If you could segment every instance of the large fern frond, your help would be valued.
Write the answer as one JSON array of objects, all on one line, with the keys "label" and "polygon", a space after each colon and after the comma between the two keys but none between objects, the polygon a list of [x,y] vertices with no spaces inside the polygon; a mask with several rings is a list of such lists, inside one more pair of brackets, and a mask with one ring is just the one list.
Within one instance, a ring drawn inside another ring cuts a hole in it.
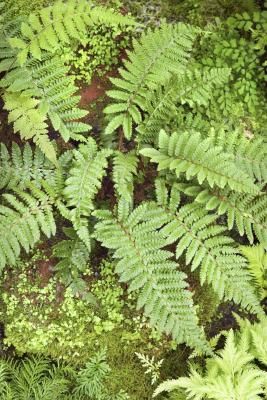
[{"label": "large fern frond", "polygon": [[15,265],[18,258],[23,248],[27,252],[39,241],[42,232],[48,237],[55,234],[56,228],[52,210],[52,205],[47,195],[39,189],[35,188],[29,193],[15,190],[14,194],[6,194],[2,195],[3,201],[0,207],[0,269],[4,268],[6,264]]},{"label": "large fern frond", "polygon": [[21,35],[10,39],[9,42],[12,47],[19,49],[18,59],[21,66],[25,63],[29,55],[36,59],[41,60],[43,50],[49,52],[54,52],[62,45],[69,45],[73,40],[77,40],[81,41],[84,37],[88,28],[92,25],[98,23],[122,25],[131,25],[135,24],[133,20],[120,14],[102,7],[93,6],[91,3],[85,0],[70,0],[66,2],[58,1],[48,7],[41,9],[38,13],[30,15],[27,20],[21,24]]},{"label": "large fern frond", "polygon": [[189,180],[196,176],[199,183],[207,182],[210,187],[216,186],[223,188],[227,186],[237,191],[251,193],[257,193],[259,190],[248,175],[238,170],[236,165],[233,161],[231,155],[223,152],[221,147],[212,145],[211,138],[203,139],[199,133],[187,133],[189,132],[167,134],[165,131],[161,130],[159,134],[159,150],[148,148],[142,149],[140,153],[151,158],[151,161],[158,164],[158,170],[174,170],[178,178],[184,172],[185,178]]},{"label": "large fern frond", "polygon": [[196,33],[196,29],[181,23],[174,25],[165,25],[153,31],[150,30],[142,35],[140,41],[134,41],[133,46],[133,51],[128,52],[128,60],[124,61],[124,69],[120,69],[121,78],[110,78],[115,89],[108,91],[108,95],[115,100],[114,104],[108,105],[105,109],[105,113],[111,115],[112,118],[106,129],[106,134],[110,134],[116,130],[119,126],[123,127],[125,138],[130,139],[132,135],[132,127],[133,123],[139,124],[142,120],[140,109],[145,109],[147,91],[152,89],[169,80],[171,73],[180,73],[184,71],[189,59],[190,53]]},{"label": "large fern frond", "polygon": [[246,261],[241,255],[233,240],[223,233],[227,230],[223,226],[216,224],[216,215],[209,215],[204,208],[195,203],[186,205],[179,208],[180,199],[179,192],[174,183],[169,197],[164,181],[158,179],[156,186],[157,201],[168,219],[168,223],[162,227],[161,232],[164,236],[169,244],[173,243],[177,243],[176,250],[176,256],[177,260],[184,253],[186,265],[191,265],[191,271],[200,268],[200,275],[201,285],[205,282],[211,284],[214,290],[218,295],[222,299],[232,300],[243,307],[251,311],[260,315],[263,313],[256,295],[252,286],[250,276],[247,267]]},{"label": "large fern frond", "polygon": [[172,334],[173,339],[178,343],[185,342],[190,346],[198,348],[205,352],[209,352],[209,348],[204,338],[202,330],[198,327],[196,312],[193,306],[192,297],[185,280],[187,275],[178,271],[176,262],[171,261],[172,253],[164,249],[166,241],[158,228],[164,223],[166,216],[152,205],[143,203],[131,213],[129,209],[129,203],[121,200],[118,207],[118,216],[107,210],[100,210],[93,213],[100,221],[95,225],[95,237],[106,247],[114,251],[113,257],[119,260],[116,267],[116,271],[120,276],[120,281],[128,283],[130,291],[138,291],[138,308],[144,307],[145,313],[150,319],[152,325],[156,326],[159,330]]},{"label": "large fern frond", "polygon": [[81,239],[85,241],[89,245],[90,240],[87,231],[87,221],[86,219],[91,213],[94,208],[94,198],[101,186],[101,182],[108,164],[107,159],[112,153],[112,151],[108,149],[103,149],[98,151],[96,143],[92,138],[89,138],[88,142],[79,146],[79,150],[74,150],[74,156],[68,177],[65,182],[65,187],[63,192],[69,212],[69,217],[73,223],[76,230]]}]

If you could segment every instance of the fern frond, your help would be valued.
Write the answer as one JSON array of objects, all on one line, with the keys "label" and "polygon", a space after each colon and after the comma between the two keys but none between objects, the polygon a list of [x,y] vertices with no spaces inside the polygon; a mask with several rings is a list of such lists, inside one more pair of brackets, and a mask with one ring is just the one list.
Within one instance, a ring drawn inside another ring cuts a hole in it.
[{"label": "fern frond", "polygon": [[133,197],[133,178],[135,174],[136,176],[137,170],[138,157],[132,152],[126,154],[119,152],[115,152],[113,160],[113,177],[114,185],[119,197],[123,198],[127,201],[131,202]]},{"label": "fern frond", "polygon": [[247,258],[248,262],[248,268],[257,288],[261,299],[264,299],[267,295],[267,253],[262,245],[257,245],[255,246],[241,246],[241,251],[243,255]]},{"label": "fern frond", "polygon": [[262,315],[262,310],[250,282],[250,278],[245,259],[241,256],[232,239],[224,234],[226,229],[222,226],[216,224],[216,215],[210,215],[200,206],[194,203],[183,206],[179,208],[179,191],[174,183],[172,188],[169,200],[167,200],[167,192],[164,181],[158,180],[156,184],[157,201],[168,219],[168,223],[162,227],[161,232],[164,236],[169,244],[178,242],[176,248],[176,256],[177,260],[184,253],[186,265],[191,265],[191,271],[200,268],[200,275],[201,285],[205,282],[211,284],[214,290],[218,295],[220,299],[232,300],[243,307],[257,314]]},{"label": "fern frond", "polygon": [[3,202],[0,206],[0,269],[4,268],[6,264],[15,265],[22,249],[27,252],[39,241],[42,232],[48,237],[55,234],[56,228],[52,210],[52,206],[47,194],[36,188],[30,193],[22,192],[17,190],[12,194],[3,194]]},{"label": "fern frond", "polygon": [[177,117],[178,112],[177,107],[178,103],[183,104],[188,104],[192,107],[195,105],[207,105],[212,94],[214,87],[220,86],[227,82],[229,75],[229,70],[226,68],[212,68],[203,72],[197,69],[190,68],[178,75],[174,74],[168,82],[154,90],[147,91],[147,98],[144,110],[147,115],[143,121],[138,127],[138,131],[141,136],[137,140],[147,143],[157,136],[159,130],[165,127],[168,122],[173,118]]},{"label": "fern frond", "polygon": [[164,249],[166,241],[158,229],[165,222],[165,215],[152,205],[143,203],[132,212],[130,212],[128,203],[121,201],[118,208],[118,216],[107,210],[100,210],[93,213],[100,221],[95,225],[95,236],[105,247],[114,250],[114,258],[119,260],[116,267],[116,271],[120,276],[120,281],[128,283],[129,291],[138,291],[138,308],[144,307],[144,312],[150,319],[151,324],[160,331],[170,333],[175,341],[179,343],[185,342],[190,346],[200,348],[205,352],[210,352],[202,331],[198,326],[196,312],[193,306],[192,297],[185,280],[187,275],[178,271],[176,262],[171,261],[172,253]]},{"label": "fern frond", "polygon": [[72,228],[66,228],[62,230],[68,238],[68,240],[63,240],[53,246],[53,256],[61,260],[55,265],[55,269],[65,284],[69,285],[73,280],[78,278],[80,273],[85,271],[89,258],[89,253],[88,248],[79,238],[75,232]]},{"label": "fern frond", "polygon": [[263,138],[259,137],[252,138],[250,139],[246,138],[244,132],[235,131],[229,132],[223,129],[216,131],[212,129],[209,135],[215,145],[221,146],[225,152],[233,154],[235,161],[239,167],[253,179],[255,179],[262,183],[267,182],[267,145]]},{"label": "fern frond", "polygon": [[80,238],[88,243],[91,240],[87,237],[85,240],[87,222],[85,218],[89,216],[94,208],[93,200],[101,186],[101,182],[108,164],[107,159],[112,153],[112,151],[108,149],[97,150],[97,146],[95,142],[92,138],[89,138],[88,142],[79,146],[79,150],[74,150],[74,156],[68,177],[65,182],[65,186],[63,193],[70,211],[69,216]]},{"label": "fern frond", "polygon": [[63,372],[63,368],[53,366],[46,360],[39,357],[32,358],[28,358],[19,363],[19,362],[12,364],[12,370],[11,381],[8,383],[12,394],[12,399],[34,398],[36,400],[57,400],[62,399],[62,397],[68,390],[69,384],[68,380],[64,378]]},{"label": "fern frond", "polygon": [[175,171],[178,178],[183,172],[187,180],[193,179],[191,177],[196,177],[199,183],[207,182],[210,187],[216,186],[223,188],[227,186],[237,191],[251,193],[256,193],[260,190],[247,175],[241,171],[237,172],[237,166],[232,160],[231,155],[223,152],[221,147],[212,145],[211,138],[203,139],[199,133],[174,133],[169,136],[165,131],[161,130],[159,134],[159,150],[148,148],[142,149],[140,152],[141,154],[151,158],[151,161],[157,163],[159,171],[169,169]]},{"label": "fern frond", "polygon": [[[171,392],[175,390],[180,390],[180,385],[177,379],[173,379],[171,380],[167,380],[160,384],[154,392],[153,394],[153,398],[164,392]],[[184,396],[180,398],[186,400],[185,394]],[[180,399],[177,394],[177,400],[181,400]]]},{"label": "fern frond", "polygon": [[4,143],[1,143],[0,148],[0,189],[6,188],[9,189],[17,189],[24,190],[27,186],[28,182],[33,181],[36,186],[40,188],[40,182],[44,179],[51,183],[54,179],[54,166],[44,155],[38,147],[33,151],[31,147],[28,143],[22,148],[14,142],[12,142],[12,148],[10,154]]},{"label": "fern frond", "polygon": [[[6,89],[8,97],[14,93],[22,98],[30,98],[34,97],[39,103],[43,113],[43,118],[48,117],[56,131],[59,131],[65,141],[71,139],[84,141],[86,140],[81,134],[89,131],[90,125],[77,121],[89,113],[85,110],[78,108],[80,97],[75,95],[77,88],[72,77],[68,75],[69,67],[66,67],[60,57],[55,56],[51,58],[46,58],[39,62],[30,60],[22,67],[14,65],[12,69],[5,76],[2,80],[0,86]],[[12,102],[8,109],[12,112]]]},{"label": "fern frond", "polygon": [[48,127],[45,121],[46,119],[45,114],[40,105],[40,101],[32,97],[26,96],[22,94],[6,93],[4,97],[5,103],[5,108],[9,111],[8,121],[13,123],[15,133],[19,132],[22,138],[27,140],[32,139],[52,163],[56,164],[56,152],[48,137]]},{"label": "fern frond", "polygon": [[209,398],[219,400],[231,399],[236,400],[258,400],[264,392],[264,386],[266,382],[266,372],[259,369],[252,362],[254,357],[239,349],[232,329],[227,336],[225,348],[219,352],[218,355],[207,362],[207,371],[202,375],[192,367],[188,378],[179,378],[176,383],[186,392],[187,398],[197,400]]},{"label": "fern frond", "polygon": [[266,315],[258,322],[251,323],[248,319],[244,320],[236,316],[235,316],[240,327],[240,332],[239,336],[240,346],[244,347],[251,354],[258,360],[266,366],[267,366],[267,320]]},{"label": "fern frond", "polygon": [[[120,69],[121,78],[110,78],[115,90],[108,91],[108,95],[117,101],[105,108],[105,113],[113,116],[106,129],[106,134],[110,134],[116,130],[119,126],[123,127],[125,137],[131,140],[133,123],[139,124],[142,120],[142,117],[139,108],[145,108],[147,91],[169,80],[171,73],[179,73],[185,70],[193,43],[197,30],[184,24],[180,23],[175,25],[165,25],[153,31],[149,30],[147,33],[143,34],[139,42],[134,41],[133,46],[133,51],[128,53],[128,60],[124,61],[124,69]],[[164,65],[164,70],[161,66]]]},{"label": "fern frond", "polygon": [[102,349],[95,354],[86,364],[84,368],[78,372],[77,377],[77,385],[73,392],[81,398],[89,396],[91,398],[104,398],[105,386],[105,380],[110,371],[110,368],[106,360],[106,349]]},{"label": "fern frond", "polygon": [[41,9],[38,13],[29,15],[27,21],[21,24],[21,37],[11,38],[9,42],[11,46],[19,49],[18,58],[21,66],[25,63],[29,55],[37,59],[41,59],[43,50],[54,53],[61,45],[69,45],[73,40],[77,40],[81,41],[85,36],[88,27],[97,23],[103,23],[107,25],[111,24],[116,25],[134,25],[135,23],[131,18],[122,16],[114,11],[106,9],[102,7],[96,7],[84,0],[70,0],[66,2],[58,1],[48,7]]},{"label": "fern frond", "polygon": [[177,186],[186,195],[194,197],[196,202],[203,205],[208,211],[216,210],[217,215],[226,215],[228,228],[231,229],[235,226],[241,236],[246,235],[251,244],[255,242],[254,234],[261,243],[266,244],[267,242],[267,197],[265,193],[260,193],[255,195],[244,193],[237,193],[233,191],[225,189],[223,190],[217,188],[213,189],[208,188],[204,189],[199,186],[190,184],[184,184],[182,183]]}]

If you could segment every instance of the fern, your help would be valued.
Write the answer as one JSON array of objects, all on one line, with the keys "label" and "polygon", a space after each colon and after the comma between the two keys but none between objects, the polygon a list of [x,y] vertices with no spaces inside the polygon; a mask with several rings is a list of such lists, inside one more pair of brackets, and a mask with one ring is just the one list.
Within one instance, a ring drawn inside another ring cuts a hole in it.
[{"label": "fern", "polygon": [[67,2],[59,1],[51,6],[42,9],[39,13],[30,15],[27,21],[22,23],[21,28],[21,36],[12,38],[8,41],[13,48],[19,48],[18,59],[21,66],[25,63],[29,54],[34,58],[41,60],[43,50],[49,52],[54,52],[62,45],[68,45],[74,40],[80,41],[84,38],[87,28],[94,24],[99,23],[122,25],[133,25],[134,23],[132,19],[123,16],[110,10],[100,7],[94,7],[85,0],[71,0]]},{"label": "fern", "polygon": [[158,180],[156,184],[157,199],[158,203],[167,219],[167,224],[161,228],[161,232],[166,238],[168,244],[174,243],[178,242],[176,249],[176,256],[177,260],[184,252],[186,264],[190,264],[193,272],[196,268],[200,268],[200,275],[201,285],[205,282],[211,284],[214,290],[220,298],[232,300],[255,313],[262,315],[262,310],[250,282],[250,279],[245,259],[241,255],[239,251],[235,246],[232,239],[224,234],[226,230],[224,227],[216,224],[216,216],[208,214],[203,208],[196,204],[188,204],[179,208],[180,198],[179,191],[174,183],[169,197],[164,181]]},{"label": "fern", "polygon": [[193,179],[191,177],[196,177],[199,183],[207,182],[211,188],[216,185],[221,188],[227,186],[237,191],[248,193],[258,193],[258,188],[248,176],[240,170],[237,177],[237,166],[233,161],[231,155],[223,152],[221,147],[212,145],[211,138],[203,139],[199,133],[189,134],[186,132],[180,134],[174,133],[169,136],[165,131],[161,130],[159,134],[159,150],[147,148],[141,150],[140,153],[150,158],[152,162],[157,162],[159,171],[169,169],[174,170],[178,178],[184,173],[187,180]]},{"label": "fern", "polygon": [[213,189],[207,188],[201,188],[200,186],[191,184],[181,183],[177,187],[184,193],[195,198],[195,201],[205,207],[209,211],[216,210],[216,213],[220,216],[225,214],[227,218],[228,229],[233,229],[234,225],[241,236],[246,235],[250,243],[254,243],[255,239],[254,236],[256,236],[258,240],[264,244],[267,244],[267,198],[265,193],[260,193],[255,195],[244,193],[239,193],[226,189],[222,190],[217,188]]},{"label": "fern", "polygon": [[260,395],[264,393],[264,388],[266,381],[266,373],[258,368],[253,363],[253,356],[241,350],[232,331],[230,329],[224,349],[219,352],[218,355],[211,359],[207,363],[206,372],[202,375],[192,367],[188,378],[184,377],[178,379],[170,385],[166,384],[158,389],[155,395],[161,392],[165,387],[170,390],[173,388],[179,387],[185,390],[187,399],[198,400],[209,398],[216,400],[223,400],[227,399],[240,400],[257,400],[261,398]]},{"label": "fern", "polygon": [[2,391],[0,395],[0,400],[14,400],[34,398],[36,400],[59,400],[63,398],[62,396],[68,391],[69,382],[64,378],[64,368],[51,365],[47,360],[39,358],[28,358],[20,362],[13,362],[2,360],[0,362],[1,371],[5,371],[4,375],[1,376],[1,385]]},{"label": "fern", "polygon": [[101,186],[101,182],[108,164],[107,159],[111,154],[112,150],[105,149],[98,151],[97,146],[94,140],[91,137],[86,144],[80,145],[79,150],[74,151],[74,156],[68,177],[65,182],[65,187],[63,192],[69,212],[69,218],[73,223],[76,230],[80,238],[90,247],[90,240],[87,231],[87,222],[86,217],[90,216],[91,213],[94,208],[93,200],[98,191]]},{"label": "fern", "polygon": [[89,396],[89,397],[97,400],[101,400],[105,391],[105,381],[110,371],[110,368],[106,361],[106,350],[102,349],[95,354],[89,361],[83,369],[78,373],[76,378],[77,382],[76,387],[74,393],[80,396]]},{"label": "fern", "polygon": [[8,118],[9,123],[14,122],[14,131],[15,133],[19,132],[22,138],[27,140],[32,139],[39,146],[42,151],[52,162],[56,164],[56,153],[54,148],[47,135],[47,128],[45,111],[40,107],[40,101],[32,97],[27,97],[22,94],[6,93],[4,97],[6,110],[10,111]]},{"label": "fern", "polygon": [[179,343],[184,342],[190,346],[199,348],[205,352],[209,352],[209,348],[203,336],[202,330],[198,327],[196,313],[193,306],[191,293],[187,289],[188,285],[185,281],[186,275],[181,272],[177,271],[177,264],[170,260],[172,253],[163,249],[167,242],[157,229],[164,223],[166,216],[152,205],[143,203],[131,213],[129,209],[129,203],[120,201],[118,207],[118,216],[107,210],[100,210],[93,213],[100,221],[95,226],[95,238],[102,242],[104,246],[115,251],[113,257],[119,259],[115,270],[120,276],[120,281],[128,283],[129,291],[135,291],[139,292],[137,305],[138,309],[144,306],[145,314],[149,317],[152,325],[157,327],[159,331],[164,331],[171,334],[174,340]]},{"label": "fern", "polygon": [[267,296],[267,253],[262,245],[258,245],[254,246],[241,246],[241,251],[248,261],[248,267],[251,275],[257,288],[260,298],[263,299]]},{"label": "fern", "polygon": [[7,189],[18,189],[22,190],[26,188],[28,183],[29,182],[33,181],[36,186],[40,188],[40,183],[43,179],[53,183],[54,168],[53,164],[46,159],[43,153],[37,148],[33,151],[31,147],[28,143],[22,149],[14,142],[12,142],[12,148],[10,153],[2,142],[0,146],[0,189],[6,188]]},{"label": "fern", "polygon": [[65,285],[70,285],[70,283],[73,287],[82,286],[82,280],[78,278],[81,273],[85,272],[89,258],[89,252],[87,247],[79,238],[75,232],[72,228],[63,228],[64,233],[68,238],[68,240],[63,240],[53,246],[53,256],[61,260],[53,267]]},{"label": "fern", "polygon": [[113,179],[118,196],[130,202],[132,201],[133,195],[133,188],[134,190],[133,182],[133,178],[135,174],[136,176],[137,170],[137,164],[138,160],[135,154],[130,152],[126,154],[120,152],[114,153],[113,166]]},{"label": "fern", "polygon": [[43,233],[48,237],[55,234],[56,228],[52,210],[52,205],[47,195],[37,188],[33,188],[31,193],[28,193],[16,190],[13,194],[3,194],[3,204],[0,205],[0,269],[4,268],[6,264],[15,265],[18,258],[23,248],[27,253],[37,243]]},{"label": "fern", "polygon": [[267,320],[266,315],[261,320],[261,321],[256,323],[252,323],[248,320],[243,320],[237,316],[235,316],[240,327],[240,331],[239,338],[241,344],[245,350],[249,352],[266,367],[267,365]]},{"label": "fern", "polygon": [[114,89],[107,92],[109,96],[117,101],[113,104],[109,105],[104,110],[106,114],[113,116],[106,129],[106,134],[110,134],[116,130],[119,126],[123,127],[124,134],[127,139],[131,139],[132,135],[133,123],[139,124],[142,120],[142,117],[139,108],[145,108],[146,96],[148,91],[168,81],[172,73],[180,73],[185,70],[196,33],[196,29],[181,23],[174,25],[164,25],[160,28],[153,31],[149,30],[147,33],[143,34],[139,42],[134,41],[133,46],[133,51],[128,53],[128,60],[124,62],[124,69],[120,69],[121,78],[111,78]]},{"label": "fern", "polygon": [[217,131],[213,129],[208,136],[212,139],[214,144],[222,147],[224,151],[233,155],[236,163],[243,171],[253,179],[257,179],[261,184],[267,181],[267,145],[263,138],[259,137],[254,137],[250,139],[246,138],[245,133],[238,130],[231,132],[229,132],[224,129]]},{"label": "fern", "polygon": [[159,86],[154,90],[147,91],[146,96],[146,102],[143,110],[146,114],[145,118],[138,127],[138,141],[149,143],[152,139],[156,138],[160,129],[165,127],[172,119],[177,118],[179,104],[189,104],[192,108],[195,104],[207,106],[214,88],[221,85],[227,81],[229,74],[229,70],[215,68],[204,71],[199,70],[195,67],[191,67],[190,69],[186,70],[181,74],[174,74],[163,86]]}]

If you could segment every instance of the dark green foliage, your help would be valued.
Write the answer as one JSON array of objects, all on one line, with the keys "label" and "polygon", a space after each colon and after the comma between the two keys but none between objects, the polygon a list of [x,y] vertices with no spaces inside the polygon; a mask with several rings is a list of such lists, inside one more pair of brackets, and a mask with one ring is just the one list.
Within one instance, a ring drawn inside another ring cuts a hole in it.
[{"label": "dark green foliage", "polygon": [[68,391],[69,382],[64,375],[64,366],[60,367],[52,364],[47,360],[37,357],[35,358],[29,358],[22,361],[12,362],[5,360],[0,360],[0,382],[1,386],[0,395],[0,400],[15,400],[32,398],[36,400],[62,400]]},{"label": "dark green foliage", "polygon": [[87,265],[89,258],[89,254],[87,246],[81,241],[75,232],[72,228],[63,228],[64,233],[68,238],[68,240],[63,240],[53,246],[53,255],[60,260],[54,268],[58,275],[65,285],[70,285],[74,290],[78,291],[86,288],[86,284],[79,276],[86,271]]}]

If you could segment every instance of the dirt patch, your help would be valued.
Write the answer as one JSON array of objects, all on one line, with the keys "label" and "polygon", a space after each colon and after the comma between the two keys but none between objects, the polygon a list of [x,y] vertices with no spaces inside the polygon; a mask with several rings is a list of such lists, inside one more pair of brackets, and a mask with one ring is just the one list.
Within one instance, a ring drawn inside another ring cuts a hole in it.
[{"label": "dirt patch", "polygon": [[83,108],[88,108],[89,104],[95,101],[100,97],[104,96],[107,89],[110,85],[107,74],[106,76],[102,77],[103,78],[97,77],[97,76],[93,78],[91,83],[89,86],[85,86],[81,88],[80,95],[81,96],[80,105]]}]

